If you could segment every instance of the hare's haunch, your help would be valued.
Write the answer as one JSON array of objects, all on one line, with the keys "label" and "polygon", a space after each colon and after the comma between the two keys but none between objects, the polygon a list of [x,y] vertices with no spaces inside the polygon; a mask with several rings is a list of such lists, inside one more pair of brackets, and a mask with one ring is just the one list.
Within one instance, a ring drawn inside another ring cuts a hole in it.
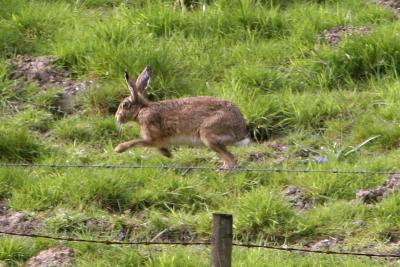
[{"label": "hare's haunch", "polygon": [[116,152],[120,153],[134,146],[139,145],[146,147],[153,147],[157,148],[161,154],[167,157],[173,156],[167,147],[173,145],[180,145],[184,144],[195,145],[203,144],[218,154],[224,163],[222,167],[228,169],[233,168],[236,163],[235,157],[226,148],[227,145],[245,145],[249,143],[244,119],[239,109],[231,102],[208,96],[191,97],[174,100],[168,100],[156,102],[150,102],[145,98],[144,93],[149,83],[151,74],[150,66],[147,66],[140,75],[136,81],[129,77],[129,73],[125,72],[125,78],[132,96],[125,98],[120,104],[115,116],[118,123],[121,124],[130,121],[135,121],[139,124],[141,131],[141,139],[137,139],[119,144],[115,149]]}]

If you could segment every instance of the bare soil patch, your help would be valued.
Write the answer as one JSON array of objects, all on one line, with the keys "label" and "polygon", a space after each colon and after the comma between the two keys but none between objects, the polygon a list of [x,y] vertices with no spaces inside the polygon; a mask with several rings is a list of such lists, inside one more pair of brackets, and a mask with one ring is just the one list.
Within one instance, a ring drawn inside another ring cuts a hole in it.
[{"label": "bare soil patch", "polygon": [[329,237],[329,238],[318,241],[312,243],[305,247],[308,247],[313,250],[329,250],[333,247],[337,246],[338,245],[342,245],[339,243],[341,243],[338,239],[331,237]]},{"label": "bare soil patch", "polygon": [[83,90],[92,82],[90,81],[81,81],[72,79],[72,75],[71,73],[56,66],[56,58],[51,56],[44,56],[36,57],[25,55],[18,55],[16,58],[8,60],[8,64],[10,65],[12,70],[11,75],[11,79],[21,79],[28,82],[33,82],[37,83],[39,87],[45,89],[57,87],[58,88],[62,88],[66,95],[70,96],[74,95]]},{"label": "bare soil patch", "polygon": [[365,189],[360,189],[356,194],[356,198],[363,203],[369,204],[381,201],[383,198],[397,191],[399,191],[400,187],[400,175],[398,174],[392,174],[394,175],[390,175],[383,185],[376,188],[367,190]]},{"label": "bare soil patch", "polygon": [[37,220],[30,215],[25,213],[20,212],[16,212],[9,209],[7,209],[5,205],[0,203],[0,230],[7,232],[14,232],[18,233],[29,234],[37,230],[41,227],[41,222]]},{"label": "bare soil patch", "polygon": [[344,38],[353,36],[357,34],[360,35],[367,35],[371,33],[372,31],[369,27],[363,26],[346,26],[348,27],[340,26],[342,27],[337,27],[332,29],[326,30],[322,32],[321,37],[325,39],[328,43],[332,45],[336,45]]},{"label": "bare soil patch", "polygon": [[291,185],[289,185],[284,189],[282,193],[289,203],[291,203],[292,207],[300,211],[308,209],[314,206],[315,202],[315,199],[307,195],[305,191],[298,187]]},{"label": "bare soil patch", "polygon": [[247,161],[253,162],[256,161],[262,161],[266,159],[268,155],[266,154],[268,153],[260,152],[253,152],[255,153],[250,153],[247,158]]},{"label": "bare soil patch", "polygon": [[273,151],[261,152],[261,151],[249,153],[247,157],[247,161],[252,162],[260,161],[264,161],[268,159],[273,160],[274,164],[279,164],[287,160],[287,156],[288,148],[286,145],[282,144],[275,140],[271,140],[267,142],[266,141],[266,146]]},{"label": "bare soil patch", "polygon": [[393,10],[398,13],[400,13],[400,0],[377,0],[376,3],[385,7],[391,8]]},{"label": "bare soil patch", "polygon": [[64,266],[68,266],[73,264],[74,260],[74,251],[70,248],[63,246],[56,246],[40,252],[37,256],[35,256],[28,260],[25,266],[30,267],[35,267]]}]

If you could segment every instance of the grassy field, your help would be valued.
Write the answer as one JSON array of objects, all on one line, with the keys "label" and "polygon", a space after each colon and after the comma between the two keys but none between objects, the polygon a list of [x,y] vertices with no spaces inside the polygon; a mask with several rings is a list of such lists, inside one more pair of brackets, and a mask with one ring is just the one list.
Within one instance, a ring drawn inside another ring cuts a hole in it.
[{"label": "grassy field", "polygon": [[[215,154],[207,150],[182,147],[173,149],[174,158],[165,159],[154,150],[138,148],[118,155],[112,150],[119,143],[139,135],[139,129],[134,123],[126,125],[122,132],[117,129],[113,116],[119,103],[128,92],[123,80],[123,70],[138,74],[149,63],[155,71],[147,95],[153,101],[185,96],[212,95],[231,100],[239,106],[245,116],[253,142],[249,147],[231,149],[239,158],[239,167],[327,170],[333,169],[350,170],[391,171],[400,169],[400,80],[400,22],[391,10],[365,0],[284,0],[214,0],[204,7],[198,6],[185,12],[171,0],[137,1],[107,0],[0,0],[0,163],[9,163],[205,166],[214,167],[221,164]],[[330,249],[354,250],[397,253],[400,236],[400,193],[394,192],[376,203],[368,204],[356,200],[356,191],[381,186],[388,177],[384,175],[333,174],[329,173],[284,173],[192,171],[145,169],[138,170],[120,169],[0,168],[0,203],[13,210],[23,212],[41,224],[36,233],[85,238],[116,240],[122,232],[129,240],[149,240],[164,230],[163,240],[177,240],[188,237],[198,240],[209,239],[212,212],[232,213],[234,217],[234,238],[238,241],[304,247],[329,238],[337,241]],[[75,250],[75,266],[208,266],[210,250],[206,247],[125,247],[64,243]],[[54,86],[45,89],[38,84],[12,78],[16,68],[7,63],[18,55],[55,56],[57,67],[78,81],[92,81],[86,89],[69,99],[72,109],[65,111],[62,104],[64,89]],[[386,266],[397,262],[365,258],[305,255],[264,250],[234,248],[233,266]],[[0,266],[18,266],[43,249],[53,246],[56,242],[0,236]],[[337,27],[357,27],[368,26],[369,32],[343,37],[337,45],[329,44],[323,33]],[[294,186],[303,192],[303,200],[312,200],[311,209],[295,209],[283,193],[288,186]]]}]

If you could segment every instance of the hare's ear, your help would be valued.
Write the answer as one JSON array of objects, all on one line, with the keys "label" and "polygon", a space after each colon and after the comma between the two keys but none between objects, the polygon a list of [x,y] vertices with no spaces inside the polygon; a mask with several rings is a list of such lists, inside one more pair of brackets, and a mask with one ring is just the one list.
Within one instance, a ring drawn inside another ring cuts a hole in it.
[{"label": "hare's ear", "polygon": [[150,77],[152,72],[150,64],[149,66],[148,64],[139,76],[136,82],[136,87],[138,91],[138,92],[142,93],[146,90],[148,86],[150,81]]},{"label": "hare's ear", "polygon": [[137,90],[135,82],[129,75],[127,71],[125,71],[125,79],[132,96],[135,98],[133,99],[138,99],[137,94]]}]

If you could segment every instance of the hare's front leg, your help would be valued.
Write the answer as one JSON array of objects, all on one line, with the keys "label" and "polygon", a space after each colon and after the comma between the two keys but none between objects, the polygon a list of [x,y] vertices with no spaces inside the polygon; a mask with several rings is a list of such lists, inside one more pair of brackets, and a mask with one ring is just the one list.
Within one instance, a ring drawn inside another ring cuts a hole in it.
[{"label": "hare's front leg", "polygon": [[150,140],[139,139],[135,139],[135,140],[128,141],[123,143],[118,144],[114,150],[118,153],[121,153],[132,147],[139,145],[144,146],[152,146],[152,141]]}]

